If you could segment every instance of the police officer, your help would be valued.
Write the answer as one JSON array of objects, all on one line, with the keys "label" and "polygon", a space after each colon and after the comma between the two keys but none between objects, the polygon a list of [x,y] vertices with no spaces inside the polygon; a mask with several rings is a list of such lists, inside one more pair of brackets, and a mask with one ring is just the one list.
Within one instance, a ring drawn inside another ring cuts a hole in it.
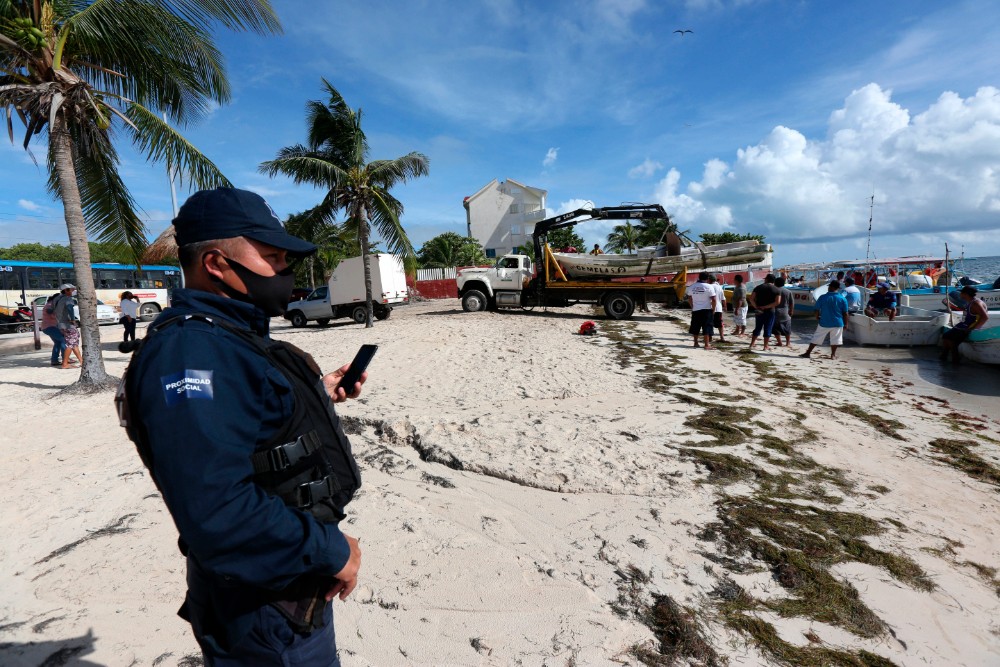
[{"label": "police officer", "polygon": [[[197,192],[184,203],[174,223],[187,288],[173,291],[171,306],[155,320],[132,360],[118,397],[123,419],[179,530],[181,551],[186,555],[188,592],[179,614],[190,622],[208,665],[338,665],[331,605],[334,597],[346,598],[355,588],[360,561],[358,542],[337,527],[360,481],[358,470],[332,404],[346,400],[348,392],[336,386],[349,365],[323,376],[311,357],[289,344],[269,339],[269,319],[284,312],[294,281],[292,262],[315,252],[316,246],[288,234],[266,202],[255,193],[228,188]],[[351,388],[350,397],[357,397],[367,374]]]}]

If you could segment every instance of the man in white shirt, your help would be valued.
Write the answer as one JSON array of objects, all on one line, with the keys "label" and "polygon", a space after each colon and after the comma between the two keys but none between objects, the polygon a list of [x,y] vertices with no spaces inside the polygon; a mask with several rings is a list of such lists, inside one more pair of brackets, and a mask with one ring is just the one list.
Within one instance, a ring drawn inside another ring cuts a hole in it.
[{"label": "man in white shirt", "polygon": [[698,281],[687,288],[686,295],[692,311],[689,333],[693,336],[695,349],[699,347],[698,336],[702,334],[705,349],[712,349],[710,343],[713,332],[713,318],[716,305],[718,300],[714,289],[708,282],[710,274],[706,272],[700,272]]},{"label": "man in white shirt", "polygon": [[713,327],[718,329],[720,338],[720,342],[725,342],[724,333],[723,313],[726,311],[726,301],[724,289],[719,278],[713,274],[709,274],[709,283],[713,289],[716,296],[716,300],[713,317]]}]

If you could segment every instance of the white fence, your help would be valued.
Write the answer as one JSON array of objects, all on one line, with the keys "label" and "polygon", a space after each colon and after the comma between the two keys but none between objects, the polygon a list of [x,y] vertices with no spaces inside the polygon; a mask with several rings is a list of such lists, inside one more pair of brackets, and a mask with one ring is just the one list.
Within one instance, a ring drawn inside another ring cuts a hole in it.
[{"label": "white fence", "polygon": [[449,268],[433,268],[417,269],[416,281],[422,281],[452,279],[456,278],[456,268],[453,267]]}]

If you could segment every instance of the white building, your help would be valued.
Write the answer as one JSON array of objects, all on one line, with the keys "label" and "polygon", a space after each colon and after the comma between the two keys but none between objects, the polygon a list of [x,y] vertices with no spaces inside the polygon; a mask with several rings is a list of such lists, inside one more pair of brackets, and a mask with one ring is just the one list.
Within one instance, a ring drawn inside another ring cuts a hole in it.
[{"label": "white building", "polygon": [[502,182],[495,179],[463,201],[466,210],[468,235],[481,243],[488,258],[497,257],[510,252],[514,249],[531,243],[534,224],[545,217],[547,191],[524,185],[510,178]]}]

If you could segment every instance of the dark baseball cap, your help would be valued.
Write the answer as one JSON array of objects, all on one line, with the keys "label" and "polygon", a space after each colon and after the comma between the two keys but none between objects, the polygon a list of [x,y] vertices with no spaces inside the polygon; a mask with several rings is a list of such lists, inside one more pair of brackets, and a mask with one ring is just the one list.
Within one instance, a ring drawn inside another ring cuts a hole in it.
[{"label": "dark baseball cap", "polygon": [[284,250],[294,256],[309,256],[318,250],[315,245],[287,233],[278,217],[265,200],[259,195],[250,191],[224,187],[193,193],[182,206],[173,222],[178,246],[210,240],[244,237]]}]

